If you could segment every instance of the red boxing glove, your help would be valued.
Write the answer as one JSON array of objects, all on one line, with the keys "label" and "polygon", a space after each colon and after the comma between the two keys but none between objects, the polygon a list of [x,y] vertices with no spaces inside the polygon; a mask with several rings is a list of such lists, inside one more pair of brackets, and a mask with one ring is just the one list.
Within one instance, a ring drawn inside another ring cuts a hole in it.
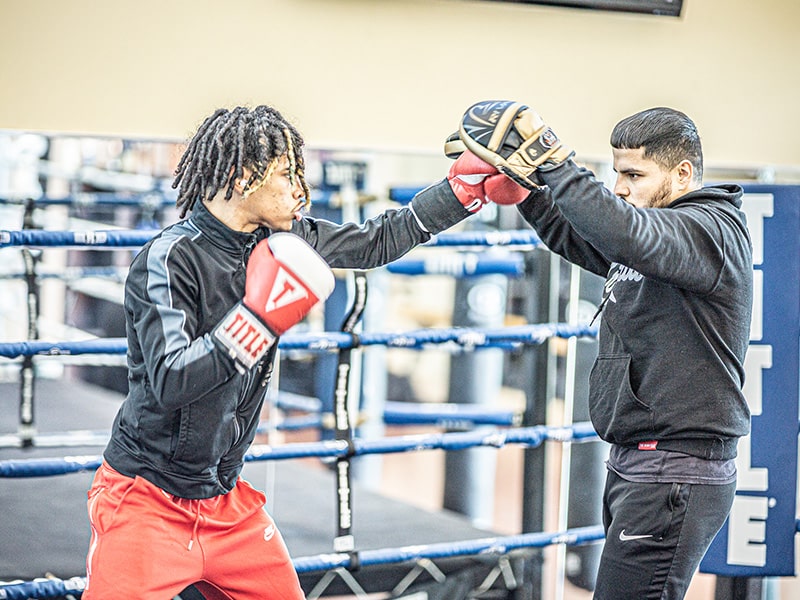
[{"label": "red boxing glove", "polygon": [[213,336],[226,352],[242,366],[249,369],[258,362],[281,334],[303,319],[318,302],[326,299],[332,291],[335,283],[332,271],[314,249],[299,237],[288,233],[276,233],[259,243],[253,250],[248,261],[244,298],[226,316],[213,332]]},{"label": "red boxing glove", "polygon": [[447,178],[452,190],[463,206],[470,212],[475,213],[488,202],[504,205],[511,205],[519,203],[530,195],[530,190],[524,188],[469,151],[464,151],[450,168]]}]

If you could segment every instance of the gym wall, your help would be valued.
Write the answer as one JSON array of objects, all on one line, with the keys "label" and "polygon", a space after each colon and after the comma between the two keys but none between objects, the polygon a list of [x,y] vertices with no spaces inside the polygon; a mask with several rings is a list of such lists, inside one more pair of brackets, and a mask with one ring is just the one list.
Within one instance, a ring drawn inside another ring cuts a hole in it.
[{"label": "gym wall", "polygon": [[680,18],[474,0],[90,0],[3,0],[0,4],[0,129],[154,138],[183,139],[217,106],[266,103],[275,105],[298,125],[310,146],[437,154],[465,107],[480,99],[513,98],[532,104],[584,160],[608,159],[608,132],[620,118],[648,106],[669,105],[685,111],[696,120],[704,140],[707,162],[716,165],[800,165],[800,121],[793,112],[800,91],[800,71],[792,61],[800,54],[800,4],[792,0],[685,0]]}]

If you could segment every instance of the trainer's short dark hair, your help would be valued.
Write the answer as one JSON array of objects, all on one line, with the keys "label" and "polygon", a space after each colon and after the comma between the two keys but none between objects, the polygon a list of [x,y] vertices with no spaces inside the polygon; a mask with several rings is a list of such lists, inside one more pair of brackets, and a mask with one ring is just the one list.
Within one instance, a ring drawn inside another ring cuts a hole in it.
[{"label": "trainer's short dark hair", "polygon": [[612,130],[610,142],[612,147],[618,149],[644,149],[644,158],[649,158],[669,170],[684,160],[689,160],[694,168],[695,181],[701,181],[703,174],[703,158],[700,137],[693,121],[685,114],[677,110],[664,107],[656,107],[639,112],[620,121]]}]

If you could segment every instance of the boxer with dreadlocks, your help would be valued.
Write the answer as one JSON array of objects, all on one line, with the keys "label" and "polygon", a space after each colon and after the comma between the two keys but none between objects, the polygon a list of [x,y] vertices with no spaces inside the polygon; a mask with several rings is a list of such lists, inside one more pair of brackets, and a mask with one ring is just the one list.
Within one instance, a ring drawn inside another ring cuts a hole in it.
[{"label": "boxer with dreadlocks", "polygon": [[368,269],[389,263],[480,209],[491,197],[528,196],[510,180],[468,151],[453,163],[446,178],[420,192],[407,207],[389,210],[361,224],[339,224],[303,215],[311,194],[304,177],[303,138],[273,107],[219,109],[206,119],[190,141],[176,169],[174,187],[179,188],[177,205],[184,219],[163,229],[133,260],[125,286],[125,305],[130,390],[114,421],[110,441],[87,497],[92,536],[87,557],[87,584],[83,600],[114,598],[171,598],[192,584],[208,598],[297,600],[305,597],[280,533],[264,509],[265,497],[240,477],[246,452],[254,438],[280,335],[305,317],[315,304],[326,299],[335,284],[330,267]]},{"label": "boxer with dreadlocks", "polygon": [[[280,156],[286,155],[289,161],[291,178],[297,176],[308,203],[310,192],[304,178],[303,140],[295,128],[283,119],[282,115],[272,107],[260,106],[252,111],[239,107],[231,111],[220,109],[207,119],[190,143],[177,167],[173,187],[180,187],[177,203],[182,218],[192,209],[196,200],[213,190],[226,189],[225,199],[230,200],[234,191],[234,182],[243,176],[243,170],[246,166],[251,174],[243,185],[252,191],[252,186],[269,178]],[[242,164],[245,157],[253,162],[247,165]],[[233,128],[236,135],[230,135]]]}]

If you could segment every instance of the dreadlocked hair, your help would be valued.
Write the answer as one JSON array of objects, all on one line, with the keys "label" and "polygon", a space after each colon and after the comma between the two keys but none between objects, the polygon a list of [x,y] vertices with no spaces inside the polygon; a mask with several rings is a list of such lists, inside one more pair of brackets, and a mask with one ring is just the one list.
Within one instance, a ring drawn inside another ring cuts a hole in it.
[{"label": "dreadlocked hair", "polygon": [[286,155],[289,160],[292,178],[297,178],[304,192],[307,205],[310,198],[310,190],[304,177],[303,138],[295,128],[274,108],[262,105],[252,109],[237,107],[231,110],[220,108],[206,118],[188,144],[176,168],[172,188],[178,190],[176,205],[182,218],[193,209],[197,201],[212,198],[224,188],[226,201],[232,197],[236,180],[242,178],[246,167],[251,173],[244,190],[256,184],[260,185],[272,174],[279,158]]}]

